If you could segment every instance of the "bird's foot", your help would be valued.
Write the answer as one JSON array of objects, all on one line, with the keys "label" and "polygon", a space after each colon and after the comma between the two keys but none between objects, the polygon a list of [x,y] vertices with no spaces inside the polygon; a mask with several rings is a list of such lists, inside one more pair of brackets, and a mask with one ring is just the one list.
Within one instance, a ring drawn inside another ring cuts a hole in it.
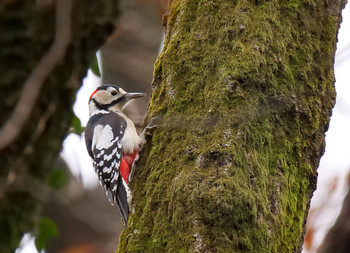
[{"label": "bird's foot", "polygon": [[157,128],[161,127],[161,119],[158,117],[155,117],[151,118],[147,125],[143,130],[140,136],[145,143],[145,139],[147,135],[151,136],[153,135],[153,131]]}]

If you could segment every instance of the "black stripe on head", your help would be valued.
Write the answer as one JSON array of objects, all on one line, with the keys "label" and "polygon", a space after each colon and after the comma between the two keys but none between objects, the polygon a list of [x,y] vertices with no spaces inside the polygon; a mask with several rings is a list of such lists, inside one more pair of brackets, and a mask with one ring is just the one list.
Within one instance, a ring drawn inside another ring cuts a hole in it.
[{"label": "black stripe on head", "polygon": [[[97,108],[101,110],[109,110],[109,107],[113,106],[119,103],[120,102],[124,101],[127,98],[123,96],[122,96],[117,99],[113,101],[109,104],[103,104],[99,103],[96,99],[93,98],[92,100],[93,100]],[[109,88],[113,88],[117,90],[119,93],[121,88],[119,86],[108,84],[103,84],[96,89],[98,90],[107,90]]]},{"label": "black stripe on head", "polygon": [[115,85],[108,84],[104,84],[100,86],[96,89],[99,90],[106,90],[111,87],[114,88],[119,91],[120,89],[120,87]]},{"label": "black stripe on head", "polygon": [[113,101],[109,104],[102,104],[95,100],[97,99],[94,98],[92,99],[94,102],[97,108],[101,110],[109,110],[109,107],[111,107],[119,103],[124,101],[125,99],[126,101],[126,97],[122,96],[117,99]]},{"label": "black stripe on head", "polygon": [[92,98],[92,100],[97,108],[100,110],[107,110],[107,112],[110,105],[108,104],[102,104],[98,102],[97,101],[95,98]]}]

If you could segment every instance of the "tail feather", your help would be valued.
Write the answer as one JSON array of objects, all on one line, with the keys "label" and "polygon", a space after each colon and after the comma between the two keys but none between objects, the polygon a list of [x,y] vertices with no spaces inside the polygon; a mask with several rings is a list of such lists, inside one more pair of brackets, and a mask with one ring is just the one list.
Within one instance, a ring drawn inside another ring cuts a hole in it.
[{"label": "tail feather", "polygon": [[113,199],[117,204],[122,217],[126,225],[128,221],[129,212],[129,208],[130,190],[129,188],[123,179],[123,177],[119,175],[118,179],[116,192],[113,192],[115,195]]}]

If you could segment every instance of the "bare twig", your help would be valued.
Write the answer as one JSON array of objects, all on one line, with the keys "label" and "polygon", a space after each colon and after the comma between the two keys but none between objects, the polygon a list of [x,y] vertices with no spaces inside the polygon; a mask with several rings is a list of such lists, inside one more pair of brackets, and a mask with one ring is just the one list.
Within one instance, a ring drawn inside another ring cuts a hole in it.
[{"label": "bare twig", "polygon": [[71,22],[72,0],[58,0],[56,10],[56,26],[54,42],[45,55],[40,60],[27,79],[24,85],[17,103],[9,118],[5,123],[0,130],[0,151],[12,143],[18,136],[22,128],[28,119],[30,115],[42,87],[49,74],[53,71],[57,64],[62,60],[66,53],[69,44],[71,40]]}]

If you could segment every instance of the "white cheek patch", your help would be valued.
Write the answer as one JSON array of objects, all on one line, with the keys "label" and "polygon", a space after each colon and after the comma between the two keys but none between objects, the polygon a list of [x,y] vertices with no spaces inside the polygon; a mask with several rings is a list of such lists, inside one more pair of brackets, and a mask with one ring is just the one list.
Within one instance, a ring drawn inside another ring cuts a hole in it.
[{"label": "white cheek patch", "polygon": [[110,94],[108,94],[110,93],[104,90],[102,90],[96,95],[96,99],[99,103],[104,104],[109,104],[112,100],[112,98]]},{"label": "white cheek patch", "polygon": [[104,90],[99,90],[101,91],[98,91],[94,97],[98,103],[103,104],[103,105],[110,104],[113,100],[113,98],[109,92]]}]

